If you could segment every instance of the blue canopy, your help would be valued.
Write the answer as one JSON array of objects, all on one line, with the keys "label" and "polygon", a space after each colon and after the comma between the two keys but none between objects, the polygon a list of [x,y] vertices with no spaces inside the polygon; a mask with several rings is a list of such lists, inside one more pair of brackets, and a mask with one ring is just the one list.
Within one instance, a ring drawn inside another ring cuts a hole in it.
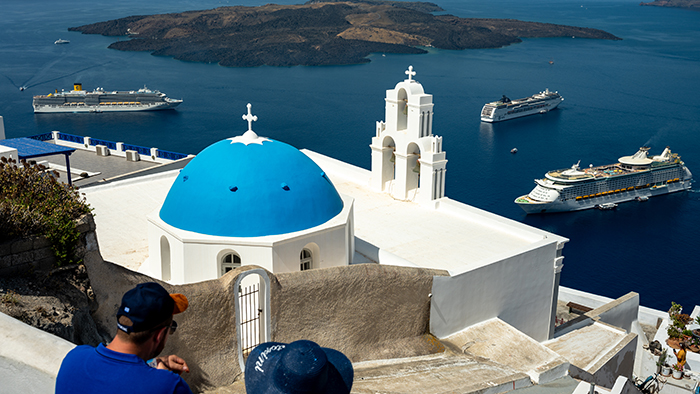
[{"label": "blue canopy", "polygon": [[73,153],[75,149],[36,140],[29,138],[24,137],[19,138],[0,140],[0,145],[16,149],[20,160],[25,159],[25,160],[40,157],[61,154],[65,155],[68,184],[72,184],[69,160],[69,155]]}]

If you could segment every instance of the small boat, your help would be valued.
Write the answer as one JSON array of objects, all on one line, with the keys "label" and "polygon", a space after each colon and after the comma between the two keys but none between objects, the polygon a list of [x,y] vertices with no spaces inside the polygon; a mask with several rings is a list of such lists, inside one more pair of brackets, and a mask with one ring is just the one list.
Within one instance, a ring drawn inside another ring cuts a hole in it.
[{"label": "small boat", "polygon": [[648,196],[638,196],[636,199],[637,201],[642,202],[647,201],[649,199]]},{"label": "small boat", "polygon": [[510,153],[514,154],[518,152],[518,149],[516,148],[512,148],[514,149],[511,149]]},{"label": "small boat", "polygon": [[600,204],[596,205],[597,208],[601,210],[610,210],[614,209],[619,205],[615,203],[602,203],[604,204]]},{"label": "small boat", "polygon": [[59,39],[55,41],[54,44],[67,44],[71,42],[69,40]]}]

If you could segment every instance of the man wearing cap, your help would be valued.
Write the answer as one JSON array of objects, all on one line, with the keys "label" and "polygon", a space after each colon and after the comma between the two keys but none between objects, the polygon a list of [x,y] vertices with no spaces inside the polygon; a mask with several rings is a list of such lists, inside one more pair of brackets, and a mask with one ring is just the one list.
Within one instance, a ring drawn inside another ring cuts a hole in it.
[{"label": "man wearing cap", "polygon": [[299,340],[289,344],[273,342],[269,342],[258,345],[250,354],[245,365],[245,385],[247,394],[283,394],[302,393],[325,394],[349,394],[352,387],[354,373],[351,361],[342,353],[336,350],[328,348],[323,348],[311,341],[305,340]]},{"label": "man wearing cap", "polygon": [[179,375],[183,372],[190,372],[185,360],[173,355],[158,358],[166,343],[168,336],[173,334],[177,326],[172,315],[183,312],[188,306],[188,299],[183,294],[170,294],[159,284],[150,282],[139,284],[123,296],[121,305],[117,314],[117,335],[106,347],[102,343],[96,348],[86,345],[79,346],[70,351],[63,360],[56,381],[56,394],[78,394],[82,393],[149,394],[163,393],[192,394],[189,386]]}]

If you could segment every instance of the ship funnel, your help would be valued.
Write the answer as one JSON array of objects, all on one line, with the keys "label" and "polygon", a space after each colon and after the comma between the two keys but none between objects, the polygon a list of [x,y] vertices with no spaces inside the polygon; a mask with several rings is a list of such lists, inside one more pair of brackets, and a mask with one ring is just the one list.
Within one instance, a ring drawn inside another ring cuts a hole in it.
[{"label": "ship funnel", "polygon": [[74,86],[74,91],[82,91],[82,84],[80,83],[75,83]]},{"label": "ship funnel", "polygon": [[650,148],[648,147],[641,147],[638,152],[633,155],[632,158],[635,159],[642,159],[642,160],[647,158],[647,155]]}]

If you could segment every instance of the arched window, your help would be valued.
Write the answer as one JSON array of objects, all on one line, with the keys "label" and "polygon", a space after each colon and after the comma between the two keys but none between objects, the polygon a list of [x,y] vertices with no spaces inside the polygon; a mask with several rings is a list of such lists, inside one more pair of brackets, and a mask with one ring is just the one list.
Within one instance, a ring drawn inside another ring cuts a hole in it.
[{"label": "arched window", "polygon": [[408,97],[407,93],[405,89],[400,89],[397,97],[398,101],[397,130],[403,130],[407,129],[408,125]]},{"label": "arched window", "polygon": [[227,253],[222,256],[220,266],[221,268],[220,273],[221,277],[233,269],[241,266],[241,257],[234,253]]},{"label": "arched window", "polygon": [[302,271],[311,269],[313,260],[312,254],[310,250],[305,248],[301,251],[300,256],[300,270]]}]

